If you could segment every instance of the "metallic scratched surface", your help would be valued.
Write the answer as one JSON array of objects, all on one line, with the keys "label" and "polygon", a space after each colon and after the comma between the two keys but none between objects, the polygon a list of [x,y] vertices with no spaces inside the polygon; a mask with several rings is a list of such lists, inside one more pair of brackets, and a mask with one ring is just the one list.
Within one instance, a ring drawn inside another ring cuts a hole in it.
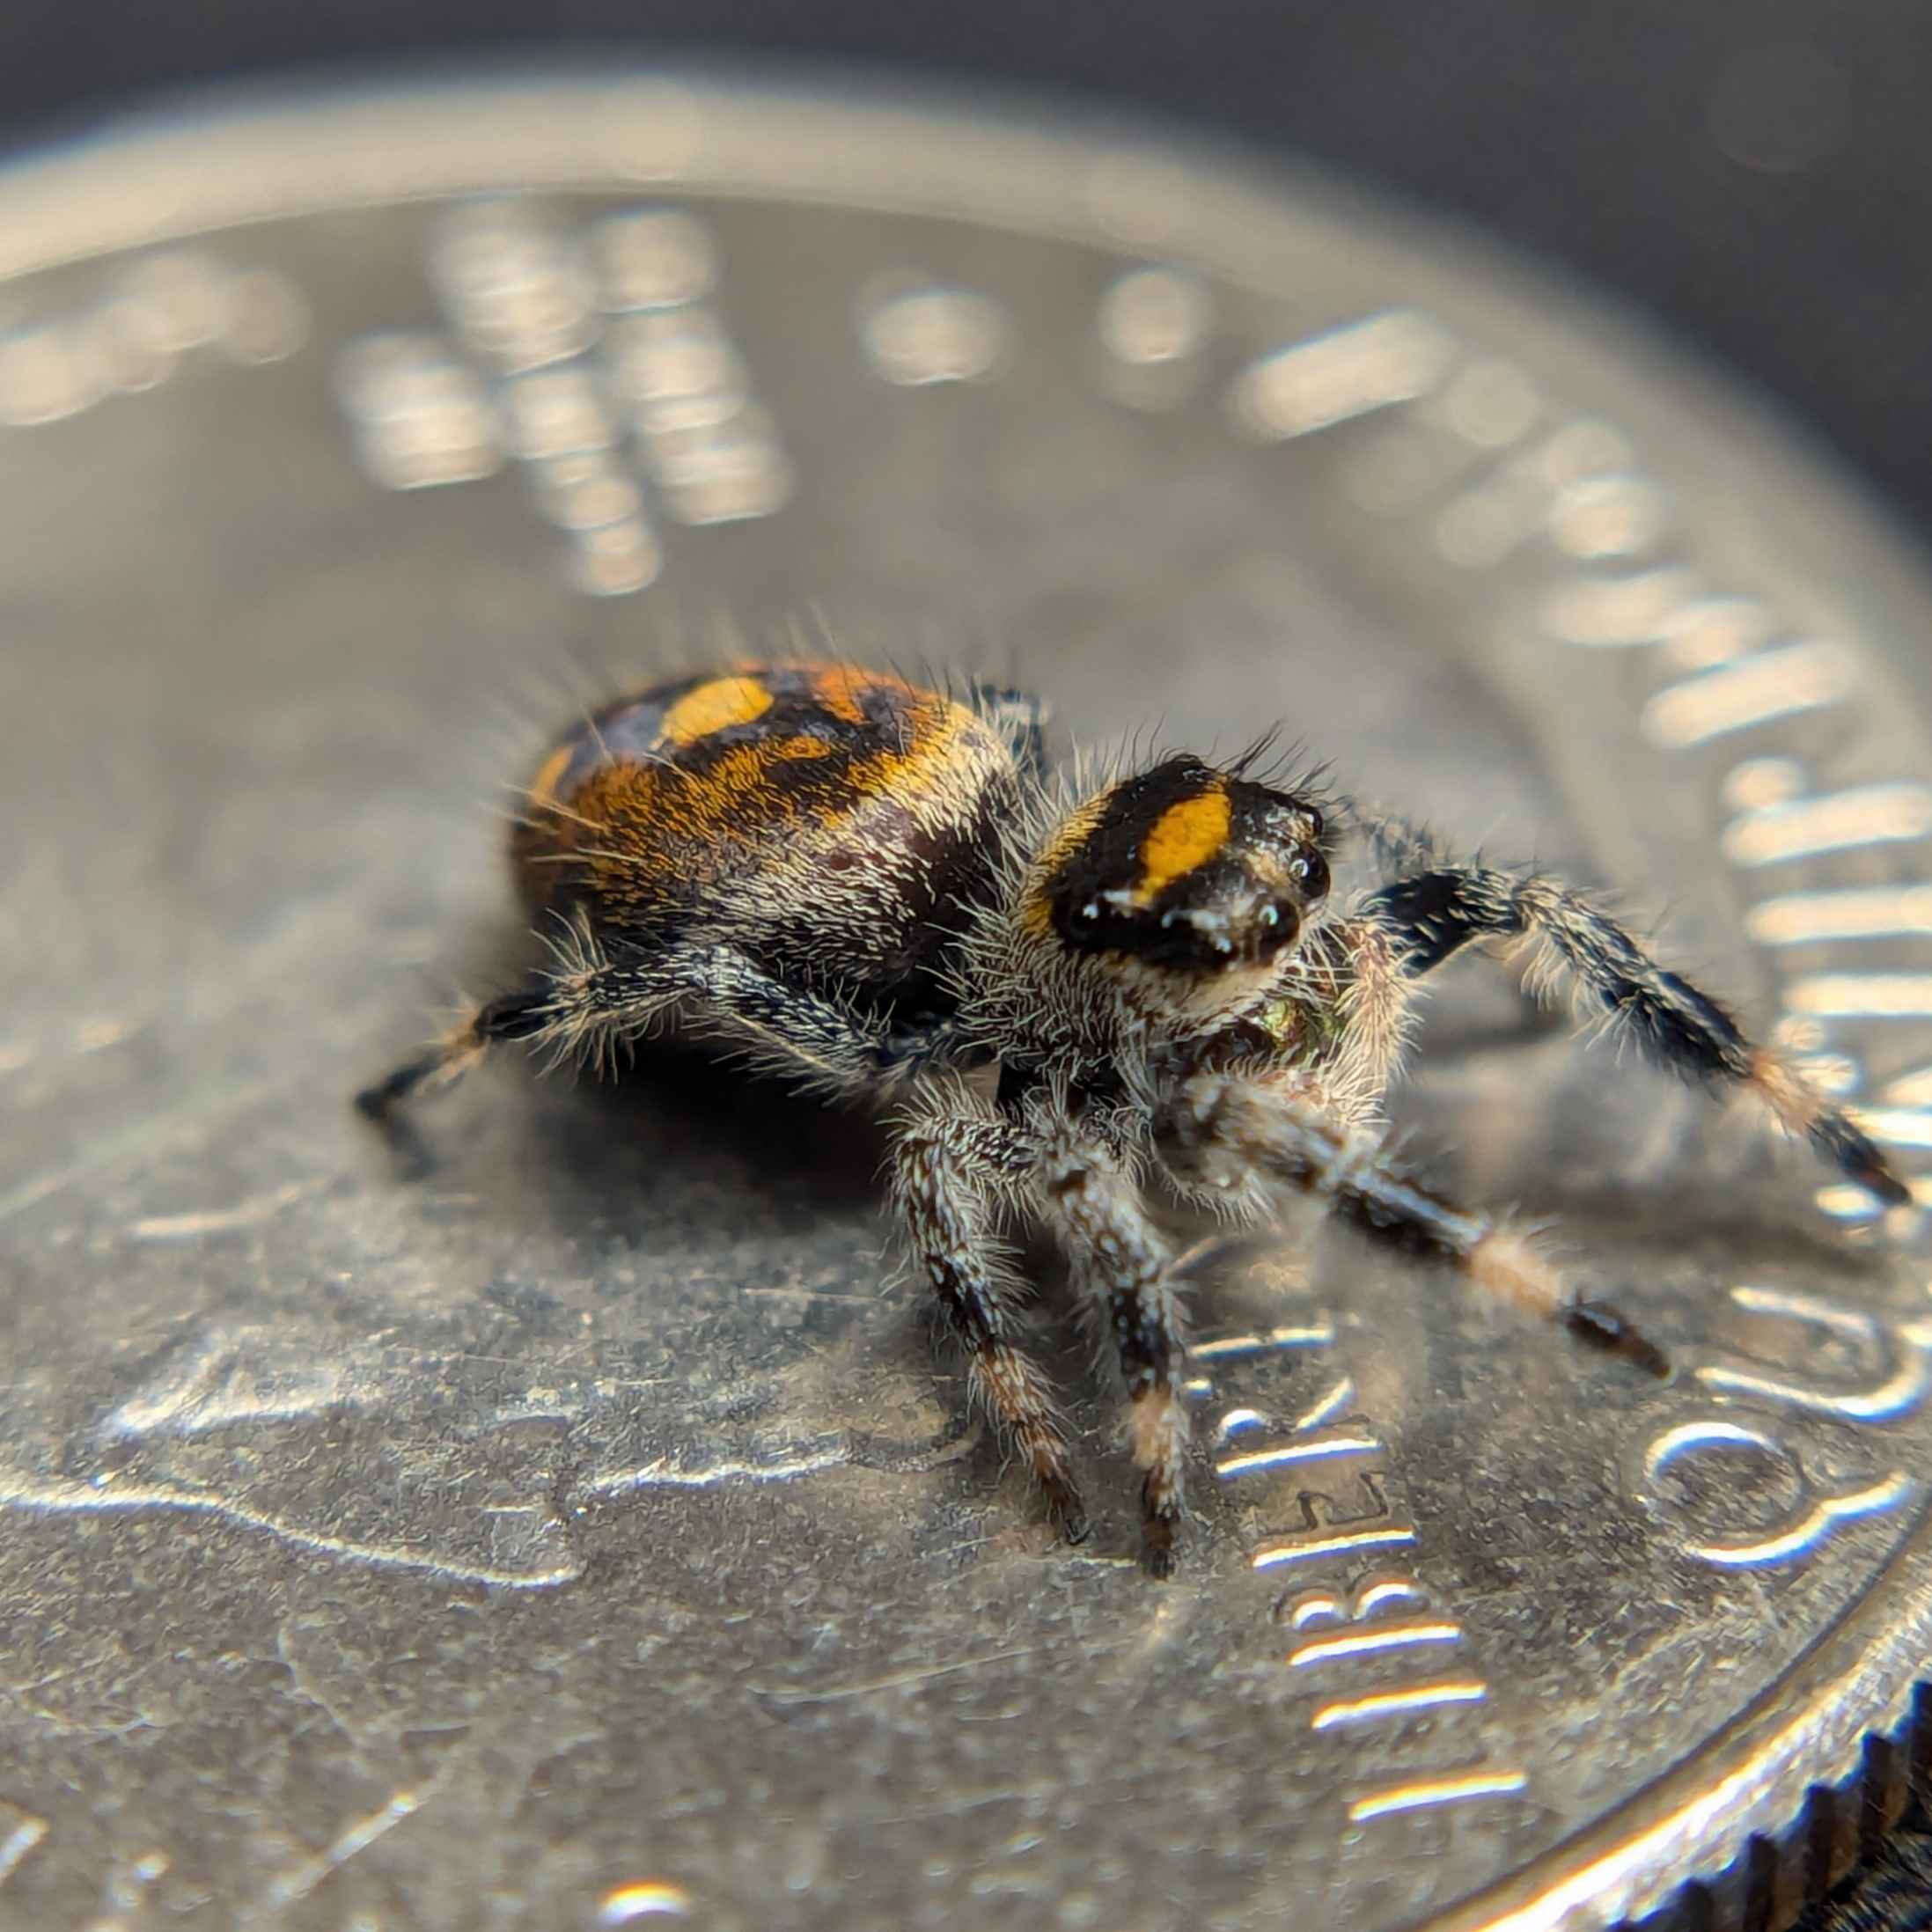
[{"label": "metallic scratched surface", "polygon": [[1932,1647],[1932,1322],[1923,1241],[1715,1110],[1524,1014],[1495,969],[1456,969],[1400,1116],[1458,1187],[1560,1216],[1578,1264],[1677,1353],[1668,1387],[1473,1311],[1442,1277],[1307,1230],[1254,1245],[1196,1289],[1200,1524],[1180,1580],[1155,1587],[1132,1564],[1129,1483],[1058,1295],[1040,1316],[1075,1388],[1097,1540],[1067,1553],[974,1430],[882,1255],[874,1133],[665,1055],[616,1093],[488,1070],[426,1118],[442,1165],[413,1187],[357,1133],[343,1096],[512,952],[497,852],[503,782],[584,695],[738,633],[825,626],[857,656],[949,657],[1017,672],[1051,698],[1063,734],[1236,743],[1276,716],[1351,783],[1667,910],[1670,946],[1860,1098],[1910,1172],[1932,1139],[1927,579],[1891,534],[1701,373],[1481,248],[1308,180],[929,109],[656,77],[352,98],[70,153],[0,183],[0,768],[5,775],[4,1399],[0,1449],[0,1925],[926,1927],[1599,1927],[1660,1909],[1695,1925],[1782,1922],[1905,1801],[1911,1688]]}]

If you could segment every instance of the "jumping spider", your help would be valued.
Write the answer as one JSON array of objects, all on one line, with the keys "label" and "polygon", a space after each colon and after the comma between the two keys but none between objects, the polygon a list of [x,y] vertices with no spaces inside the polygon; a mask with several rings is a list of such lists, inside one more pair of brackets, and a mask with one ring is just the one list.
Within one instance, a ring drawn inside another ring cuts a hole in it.
[{"label": "jumping spider", "polygon": [[[1580,1297],[1523,1229],[1432,1192],[1382,1144],[1379,1108],[1400,1061],[1417,982],[1471,941],[1527,940],[1656,1062],[1693,1081],[1749,1090],[1781,1124],[1888,1204],[1909,1196],[1871,1141],[1774,1050],[1749,1042],[1724,1008],[1660,965],[1586,896],[1536,873],[1460,861],[1399,820],[1330,804],[1265,777],[1253,757],[1223,766],[1175,754],[1145,770],[1056,787],[1044,775],[1039,707],[1016,692],[945,692],[841,665],[800,662],[688,675],[612,703],[557,740],[536,772],[511,842],[522,900],[553,949],[549,965],[357,1098],[379,1122],[415,1089],[447,1084],[498,1041],[523,1041],[598,1062],[670,1019],[742,1047],[761,1065],[834,1100],[886,1102],[895,1208],[910,1254],[964,1351],[972,1392],[1017,1443],[1068,1540],[1088,1532],[1050,1388],[1020,1341],[1021,1285],[1006,1236],[1023,1220],[1045,1224],[1105,1313],[1125,1382],[1147,1568],[1170,1575],[1183,1502],[1185,1347],[1174,1248],[1143,1200],[1148,1173],[1244,1223],[1267,1218],[1289,1193],[1311,1194],[1369,1234],[1448,1260],[1474,1288],[1661,1371],[1662,1355],[1612,1308]],[[1363,848],[1385,880],[1331,906],[1331,867],[1346,840]]]}]

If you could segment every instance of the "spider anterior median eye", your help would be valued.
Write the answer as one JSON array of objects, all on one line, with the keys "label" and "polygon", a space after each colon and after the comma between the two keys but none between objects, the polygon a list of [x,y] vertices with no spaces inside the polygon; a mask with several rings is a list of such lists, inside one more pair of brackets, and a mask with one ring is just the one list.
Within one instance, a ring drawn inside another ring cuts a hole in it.
[{"label": "spider anterior median eye", "polygon": [[1280,915],[1278,908],[1273,903],[1263,907],[1260,915],[1260,924],[1272,929],[1279,923]]}]

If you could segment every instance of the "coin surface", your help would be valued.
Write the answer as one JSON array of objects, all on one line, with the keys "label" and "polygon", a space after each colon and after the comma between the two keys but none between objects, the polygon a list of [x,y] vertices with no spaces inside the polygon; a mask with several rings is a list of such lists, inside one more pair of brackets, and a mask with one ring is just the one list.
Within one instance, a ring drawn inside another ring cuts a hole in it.
[{"label": "coin surface", "polygon": [[1237,746],[1277,719],[1346,785],[1664,915],[1662,942],[1859,1106],[1932,1202],[1932,790],[1927,735],[1932,584],[1893,533],[1706,372],[1481,244],[1305,176],[1148,144],[1119,128],[995,121],[935,106],[676,77],[581,77],[334,99],[131,132],[0,179],[0,748],[7,772],[4,1402],[0,1404],[0,1923],[329,1927],[1084,1928],[1598,1928],[1663,1911],[1703,1927],[1781,1925],[1903,1806],[1932,1615],[1932,1319],[1923,1234],[1710,1106],[1534,1017],[1495,961],[1445,974],[1399,1116],[1430,1168],[1464,1194],[1557,1218],[1577,1270],[1672,1350],[1665,1386],[1472,1308],[1445,1277],[1307,1226],[1250,1244],[1194,1285],[1197,1520],[1181,1576],[1156,1586],[1135,1567],[1131,1480],[1063,1292],[1038,1318],[1075,1407],[1096,1539],[1061,1548],[934,1357],[878,1212],[877,1132],[668,1054],[613,1091],[489,1068],[424,1117],[437,1171],[408,1183],[351,1119],[346,1096],[513,957],[499,822],[530,751],[584,702],[665,665],[795,634],[867,658],[994,666],[1045,694],[1062,741]]}]

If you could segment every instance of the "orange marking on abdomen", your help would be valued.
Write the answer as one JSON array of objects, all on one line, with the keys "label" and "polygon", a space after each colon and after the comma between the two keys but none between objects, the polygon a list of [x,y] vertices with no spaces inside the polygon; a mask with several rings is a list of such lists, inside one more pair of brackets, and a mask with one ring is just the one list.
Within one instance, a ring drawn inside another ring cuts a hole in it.
[{"label": "orange marking on abdomen", "polygon": [[694,688],[672,704],[663,715],[663,738],[674,746],[686,747],[731,726],[753,722],[770,709],[775,698],[763,680],[753,676],[734,676],[710,680]]},{"label": "orange marking on abdomen", "polygon": [[837,748],[825,740],[807,735],[795,735],[770,740],[763,748],[767,756],[775,760],[786,761],[822,759],[834,755]]},{"label": "orange marking on abdomen", "polygon": [[860,725],[866,724],[865,714],[857,701],[856,692],[869,680],[862,674],[835,666],[813,669],[810,673],[810,687],[814,699],[826,712],[842,722]]},{"label": "orange marking on abdomen", "polygon": [[889,674],[839,665],[805,666],[812,697],[827,714],[843,722],[863,726],[870,722],[861,702],[862,696],[868,692],[887,693],[921,707],[947,704],[947,700]]},{"label": "orange marking on abdomen", "polygon": [[531,803],[540,806],[553,806],[558,802],[557,789],[571,763],[575,750],[574,741],[567,739],[554,749],[546,758],[528,789]]},{"label": "orange marking on abdomen", "polygon": [[917,694],[922,702],[906,715],[907,743],[886,748],[860,768],[860,789],[865,796],[891,796],[910,803],[937,783],[943,772],[959,758],[965,741],[984,734],[984,727],[973,713],[934,694]]},{"label": "orange marking on abdomen", "polygon": [[[753,848],[832,834],[885,803],[929,814],[932,800],[960,789],[959,773],[994,766],[999,747],[981,719],[949,699],[893,681],[837,672],[842,693],[890,687],[893,716],[857,733],[857,745],[794,727],[799,701],[755,670],[708,680],[675,702],[649,731],[656,753],[618,741],[572,785],[568,801],[549,801],[563,822],[550,829],[546,849],[526,841],[517,856],[540,901],[548,890],[536,868],[571,857],[584,866],[589,890],[611,900],[671,899],[742,864]],[[546,761],[539,781],[569,785],[569,760],[585,748],[576,736]],[[798,723],[826,716],[822,692],[814,685]],[[754,729],[707,744],[704,739],[742,717]],[[710,729],[690,744],[671,742],[699,723]]]}]

